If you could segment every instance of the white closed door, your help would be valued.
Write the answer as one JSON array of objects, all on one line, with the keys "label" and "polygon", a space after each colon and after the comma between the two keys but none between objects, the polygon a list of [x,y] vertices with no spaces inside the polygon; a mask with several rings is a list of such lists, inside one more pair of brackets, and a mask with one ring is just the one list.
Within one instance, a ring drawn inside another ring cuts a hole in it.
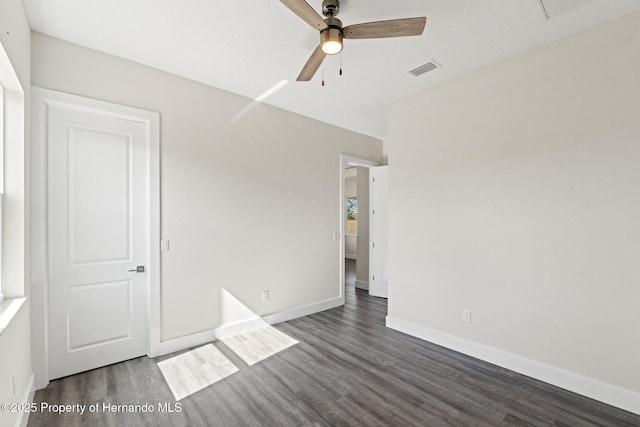
[{"label": "white closed door", "polygon": [[370,253],[370,263],[369,294],[378,297],[388,298],[388,289],[389,285],[388,274],[388,166],[369,168],[370,178],[370,200],[369,200],[371,212],[370,217],[370,240],[371,244]]},{"label": "white closed door", "polygon": [[149,135],[145,124],[87,108],[59,103],[49,105],[46,114],[45,136],[48,154],[48,230],[49,278],[48,302],[49,352],[49,378],[54,379],[147,354],[147,272],[136,272],[137,266],[148,266],[149,254],[148,173]]}]

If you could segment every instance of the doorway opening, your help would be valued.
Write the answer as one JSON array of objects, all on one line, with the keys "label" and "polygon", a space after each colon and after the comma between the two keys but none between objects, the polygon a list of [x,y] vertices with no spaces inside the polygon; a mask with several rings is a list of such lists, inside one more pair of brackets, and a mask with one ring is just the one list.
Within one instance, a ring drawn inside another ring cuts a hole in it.
[{"label": "doorway opening", "polygon": [[340,179],[341,187],[340,196],[341,200],[340,219],[341,236],[343,236],[340,251],[340,271],[341,297],[344,304],[347,285],[367,291],[369,287],[369,249],[370,245],[369,232],[369,168],[378,166],[378,162],[342,155],[340,159]]}]

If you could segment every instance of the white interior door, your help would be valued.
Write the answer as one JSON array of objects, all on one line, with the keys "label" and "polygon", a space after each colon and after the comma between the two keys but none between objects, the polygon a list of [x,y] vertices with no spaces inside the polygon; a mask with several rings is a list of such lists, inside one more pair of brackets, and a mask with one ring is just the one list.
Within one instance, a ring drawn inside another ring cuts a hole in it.
[{"label": "white interior door", "polygon": [[49,310],[49,378],[54,379],[146,354],[147,338],[147,311],[148,273],[136,271],[137,266],[149,266],[149,170],[149,138],[147,125],[104,112],[67,104],[51,104],[47,108],[45,133],[48,155],[48,198]]},{"label": "white interior door", "polygon": [[370,178],[370,240],[371,244],[370,253],[370,261],[369,294],[373,296],[388,298],[388,166],[369,168]]}]

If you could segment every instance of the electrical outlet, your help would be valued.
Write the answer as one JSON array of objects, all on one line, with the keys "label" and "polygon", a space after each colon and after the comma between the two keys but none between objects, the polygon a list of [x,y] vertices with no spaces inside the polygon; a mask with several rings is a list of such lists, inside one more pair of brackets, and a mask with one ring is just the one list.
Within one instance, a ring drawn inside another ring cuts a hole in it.
[{"label": "electrical outlet", "polygon": [[268,302],[269,300],[269,291],[267,290],[263,291],[262,292],[262,302]]},{"label": "electrical outlet", "polygon": [[462,319],[464,322],[471,323],[471,311],[469,310],[462,310]]},{"label": "electrical outlet", "polygon": [[161,251],[169,251],[169,240],[161,240]]}]

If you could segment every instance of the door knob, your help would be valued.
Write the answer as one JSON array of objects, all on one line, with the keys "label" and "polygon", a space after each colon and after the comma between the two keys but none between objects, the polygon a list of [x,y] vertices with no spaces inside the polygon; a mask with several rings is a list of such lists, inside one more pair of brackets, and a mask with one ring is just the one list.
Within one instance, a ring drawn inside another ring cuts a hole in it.
[{"label": "door knob", "polygon": [[142,266],[137,266],[136,269],[128,270],[130,272],[134,272],[141,273],[145,271],[145,269],[144,265],[140,265]]}]

